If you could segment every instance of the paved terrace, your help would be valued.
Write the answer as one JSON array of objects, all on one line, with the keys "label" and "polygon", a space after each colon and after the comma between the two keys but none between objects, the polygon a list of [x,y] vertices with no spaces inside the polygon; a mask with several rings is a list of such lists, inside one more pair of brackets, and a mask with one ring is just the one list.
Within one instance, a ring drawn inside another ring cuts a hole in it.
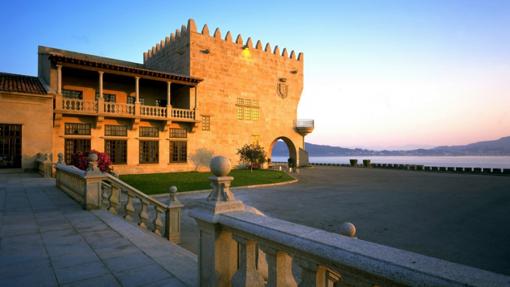
[{"label": "paved terrace", "polygon": [[54,180],[41,178],[34,174],[0,174],[0,286],[197,286],[197,260],[195,255],[170,242],[145,231],[103,210],[91,212],[82,210],[80,206],[61,191],[56,188]]},{"label": "paved terrace", "polygon": [[[302,170],[298,177],[300,181],[296,184],[259,189],[242,189],[235,192],[236,197],[262,211],[270,216],[337,233],[342,223],[347,221],[353,222],[358,229],[358,235],[361,239],[407,250],[499,273],[510,275],[510,177],[504,176],[471,175],[378,169],[329,167],[315,167]],[[183,246],[197,253],[198,245],[198,230],[193,219],[183,216]],[[206,194],[182,195],[178,198],[189,207],[196,199],[206,197]]]}]

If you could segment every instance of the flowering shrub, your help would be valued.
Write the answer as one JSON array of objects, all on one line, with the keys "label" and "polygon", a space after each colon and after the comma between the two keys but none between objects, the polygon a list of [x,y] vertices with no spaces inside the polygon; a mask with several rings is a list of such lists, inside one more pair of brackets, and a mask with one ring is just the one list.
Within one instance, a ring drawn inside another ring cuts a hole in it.
[{"label": "flowering shrub", "polygon": [[73,165],[82,170],[87,170],[88,166],[88,157],[90,153],[95,153],[98,157],[98,168],[103,172],[108,172],[112,171],[111,165],[111,161],[109,157],[106,153],[99,152],[94,150],[92,150],[88,152],[79,152],[72,155],[72,165]]}]

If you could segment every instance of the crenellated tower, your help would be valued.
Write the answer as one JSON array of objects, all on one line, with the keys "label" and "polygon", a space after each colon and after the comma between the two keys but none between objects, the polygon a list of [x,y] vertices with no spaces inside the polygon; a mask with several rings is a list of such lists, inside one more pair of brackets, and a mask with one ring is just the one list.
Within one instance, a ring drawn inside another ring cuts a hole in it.
[{"label": "crenellated tower", "polygon": [[215,153],[228,156],[236,162],[236,149],[247,143],[256,142],[264,146],[270,156],[273,144],[279,139],[284,140],[289,148],[290,156],[299,164],[299,158],[304,156],[303,137],[296,129],[297,110],[303,87],[303,74],[304,54],[273,46],[269,43],[264,44],[259,40],[255,42],[250,36],[244,40],[240,34],[234,38],[230,30],[223,36],[221,30],[217,27],[212,34],[206,24],[198,31],[194,20],[190,19],[188,23],[165,38],[144,53],[144,65],[150,68],[204,79],[198,87],[198,112],[202,120],[207,122],[211,131],[194,134],[196,147],[209,146]]}]

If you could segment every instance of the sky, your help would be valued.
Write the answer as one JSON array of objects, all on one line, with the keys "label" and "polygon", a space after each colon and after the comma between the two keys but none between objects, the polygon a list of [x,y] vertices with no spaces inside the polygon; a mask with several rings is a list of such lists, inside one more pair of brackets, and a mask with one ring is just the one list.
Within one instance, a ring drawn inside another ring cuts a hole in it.
[{"label": "sky", "polygon": [[143,52],[187,22],[189,18],[195,19],[198,29],[207,23],[211,32],[218,26],[224,34],[228,31],[270,44],[305,54],[305,70],[304,89],[298,109],[298,118],[315,119],[315,131],[306,137],[307,142],[340,146],[379,149],[401,149],[462,144],[510,136],[510,1],[483,0],[397,1],[374,0],[330,1],[47,1],[18,1],[1,1],[0,24],[3,28],[0,45],[0,72],[37,75],[37,46],[42,45],[142,63]]}]

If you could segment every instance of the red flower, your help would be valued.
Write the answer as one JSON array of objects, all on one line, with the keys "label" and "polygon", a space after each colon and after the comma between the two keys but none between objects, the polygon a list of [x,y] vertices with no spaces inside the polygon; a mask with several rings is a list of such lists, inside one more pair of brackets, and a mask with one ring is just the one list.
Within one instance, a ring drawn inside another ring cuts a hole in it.
[{"label": "red flower", "polygon": [[99,152],[95,150],[92,150],[88,152],[79,152],[72,155],[72,165],[73,165],[82,170],[87,170],[88,166],[88,157],[90,153],[95,153],[98,157],[98,165],[99,169],[103,172],[107,172],[111,171],[111,161],[109,157],[106,153]]}]

